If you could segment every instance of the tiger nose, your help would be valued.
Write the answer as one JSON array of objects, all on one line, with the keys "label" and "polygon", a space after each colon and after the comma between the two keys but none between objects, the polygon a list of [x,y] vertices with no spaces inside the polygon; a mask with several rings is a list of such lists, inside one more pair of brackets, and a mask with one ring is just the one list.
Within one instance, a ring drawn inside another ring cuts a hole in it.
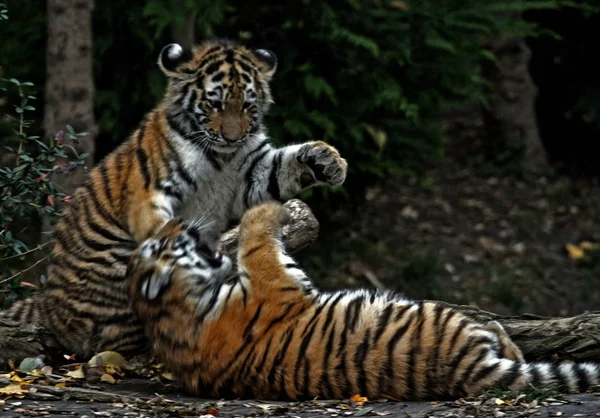
[{"label": "tiger nose", "polygon": [[223,129],[221,133],[226,142],[231,143],[237,142],[238,141],[242,138],[243,134],[242,130],[237,130]]}]

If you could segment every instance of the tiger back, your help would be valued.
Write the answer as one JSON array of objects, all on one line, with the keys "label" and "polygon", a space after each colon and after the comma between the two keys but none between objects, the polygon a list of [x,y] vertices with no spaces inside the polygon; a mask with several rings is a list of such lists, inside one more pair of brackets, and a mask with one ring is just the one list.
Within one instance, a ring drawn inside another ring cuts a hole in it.
[{"label": "tiger back", "polygon": [[67,351],[88,357],[99,351],[112,350],[128,355],[144,349],[147,343],[140,324],[130,308],[124,282],[127,263],[132,252],[140,242],[156,233],[166,222],[179,215],[187,219],[201,219],[219,233],[231,222],[239,219],[246,209],[265,200],[286,200],[294,196],[303,188],[323,184],[342,185],[346,175],[347,164],[335,149],[324,142],[316,141],[276,149],[271,145],[262,120],[272,102],[269,83],[277,67],[276,54],[263,49],[253,50],[229,41],[212,40],[187,50],[176,44],[165,46],[157,63],[169,80],[164,100],[146,116],[132,136],[92,169],[84,185],[76,190],[56,227],[55,243],[48,269],[48,287],[32,298],[16,304],[1,315],[26,323],[40,324],[52,331]]},{"label": "tiger back", "polygon": [[372,398],[385,397],[398,400],[433,399],[478,395],[493,387],[522,389],[529,385],[540,387],[552,386],[567,392],[579,392],[599,383],[599,365],[588,363],[528,363],[498,322],[480,323],[443,303],[411,301],[392,293],[357,290],[323,293],[316,290],[305,274],[285,252],[280,238],[282,225],[287,219],[285,208],[275,203],[267,203],[248,210],[241,223],[237,271],[232,271],[230,259],[215,252],[214,238],[204,236],[197,226],[171,222],[165,226],[161,238],[147,240],[131,258],[127,282],[133,308],[143,322],[157,355],[191,392],[202,396],[276,399],[347,398],[357,393]]}]

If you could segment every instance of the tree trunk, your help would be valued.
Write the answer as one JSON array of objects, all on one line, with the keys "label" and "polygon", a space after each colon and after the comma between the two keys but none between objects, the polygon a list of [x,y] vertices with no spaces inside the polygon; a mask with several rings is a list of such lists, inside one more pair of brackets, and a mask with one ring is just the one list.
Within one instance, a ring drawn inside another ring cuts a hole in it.
[{"label": "tree trunk", "polygon": [[[47,0],[48,36],[46,63],[47,77],[45,93],[44,130],[47,136],[53,136],[60,130],[65,131],[68,123],[77,132],[87,132],[89,136],[81,137],[76,147],[77,153],[89,153],[85,165],[92,167],[97,129],[93,113],[94,85],[92,66],[92,12],[94,5],[93,0]],[[85,171],[80,169],[66,174],[54,175],[52,181],[69,195],[76,187],[83,183],[86,175]],[[46,218],[43,227],[44,232],[52,228]]]},{"label": "tree trunk", "polygon": [[186,15],[183,27],[175,23],[171,24],[171,36],[174,42],[180,44],[183,48],[188,49],[192,47],[196,43],[195,36],[195,29],[196,25],[195,21],[196,17],[196,13],[190,11]]},{"label": "tree trunk", "polygon": [[[494,96],[490,104],[490,108],[483,111],[485,127],[487,132],[486,145],[486,154],[489,159],[497,161],[499,154],[504,153],[513,143],[523,149],[528,167],[534,170],[542,168],[547,165],[547,156],[539,135],[534,107],[537,90],[528,70],[531,52],[522,38],[507,38],[494,40],[488,45],[497,58],[497,63],[487,62],[483,67],[483,75],[492,84]],[[517,13],[513,18],[521,20],[521,15]]]}]

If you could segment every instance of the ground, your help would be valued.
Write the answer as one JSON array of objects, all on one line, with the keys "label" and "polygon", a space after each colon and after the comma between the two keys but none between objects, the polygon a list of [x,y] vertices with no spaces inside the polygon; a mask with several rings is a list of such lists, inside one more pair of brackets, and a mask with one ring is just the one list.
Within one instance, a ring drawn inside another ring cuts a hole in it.
[{"label": "ground", "polygon": [[315,282],[327,289],[357,286],[378,286],[397,290],[413,298],[437,299],[460,304],[470,304],[502,314],[572,315],[596,308],[600,303],[600,289],[597,278],[600,271],[600,254],[596,247],[600,237],[600,210],[600,187],[592,181],[572,179],[551,175],[502,176],[450,162],[430,172],[425,185],[395,179],[368,190],[365,203],[355,211],[341,210],[335,214],[331,223],[323,226],[318,242],[298,256],[301,265],[308,269]]},{"label": "ground", "polygon": [[339,401],[271,402],[252,400],[206,400],[186,396],[176,384],[132,378],[126,378],[115,384],[104,383],[86,384],[63,388],[37,385],[26,394],[0,401],[0,416],[10,418],[35,416],[56,417],[70,416],[89,417],[176,417],[187,416],[206,417],[308,417],[383,416],[409,418],[435,417],[440,418],[495,417],[589,417],[600,416],[600,398],[592,393],[565,397],[530,400],[520,397],[510,396],[501,398],[489,395],[475,399],[463,399],[452,402],[397,402],[381,400],[360,400],[356,402],[351,399]]}]

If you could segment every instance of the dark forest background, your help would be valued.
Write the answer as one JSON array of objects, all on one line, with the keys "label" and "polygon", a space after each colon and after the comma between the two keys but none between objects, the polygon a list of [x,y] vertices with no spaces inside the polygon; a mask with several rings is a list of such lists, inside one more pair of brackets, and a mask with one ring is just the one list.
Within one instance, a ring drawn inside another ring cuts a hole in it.
[{"label": "dark forest background", "polygon": [[[318,138],[334,144],[349,161],[351,171],[344,188],[315,190],[301,196],[313,208],[321,224],[320,240],[298,257],[322,288],[369,286],[396,289],[414,297],[469,303],[502,313],[566,314],[594,308],[599,301],[600,217],[596,209],[600,200],[596,146],[600,132],[600,65],[596,58],[600,16],[593,1],[463,0],[355,0],[251,1],[85,0],[1,0],[0,11],[0,72],[4,89],[0,94],[0,190],[0,297],[6,306],[44,283],[42,264],[49,248],[46,237],[64,201],[85,176],[84,162],[89,168],[127,138],[145,114],[162,98],[166,82],[155,62],[162,46],[174,41],[187,45],[214,36],[238,40],[254,47],[272,49],[280,61],[273,85],[275,104],[266,122],[277,145]],[[77,157],[64,145],[78,138]]]}]

